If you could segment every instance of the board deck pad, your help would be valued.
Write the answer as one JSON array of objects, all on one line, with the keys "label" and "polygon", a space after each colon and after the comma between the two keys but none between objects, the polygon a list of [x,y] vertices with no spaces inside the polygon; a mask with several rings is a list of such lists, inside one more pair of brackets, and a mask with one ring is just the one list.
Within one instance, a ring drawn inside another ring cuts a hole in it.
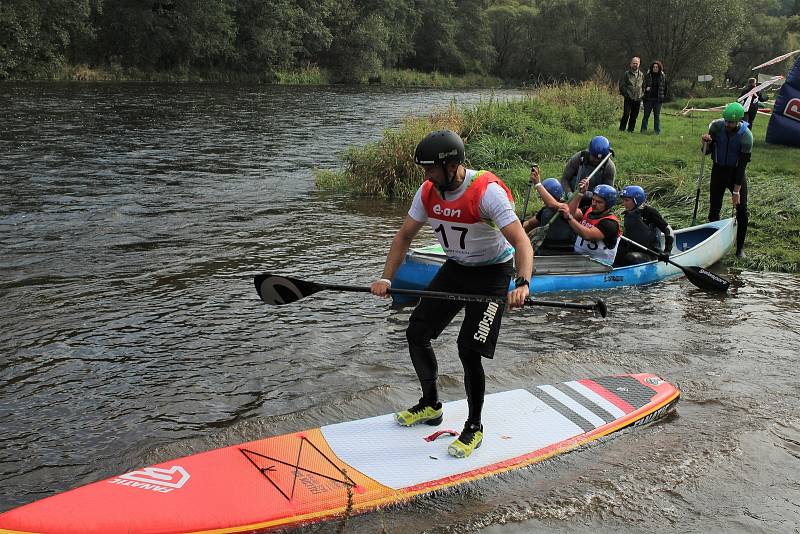
[{"label": "board deck pad", "polygon": [[408,500],[422,494],[544,460],[626,427],[649,423],[673,409],[681,394],[675,386],[650,373],[583,379],[486,395],[483,412],[484,442],[469,458],[457,459],[448,455],[447,447],[467,417],[466,399],[443,404],[444,420],[439,426],[400,427],[390,414],[257,440],[172,460],[80,487],[0,514],[0,533],[76,534],[81,533],[230,533],[259,531],[305,523],[342,515],[349,507],[353,514]]}]

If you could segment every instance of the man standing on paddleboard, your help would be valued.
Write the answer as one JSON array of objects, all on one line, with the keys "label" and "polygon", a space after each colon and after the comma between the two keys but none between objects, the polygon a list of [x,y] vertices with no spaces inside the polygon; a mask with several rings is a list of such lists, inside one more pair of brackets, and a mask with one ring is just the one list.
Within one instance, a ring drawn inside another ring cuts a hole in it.
[{"label": "man standing on paddleboard", "polygon": [[[415,148],[415,163],[423,167],[426,179],[417,191],[405,220],[392,241],[381,278],[371,285],[372,294],[387,297],[391,281],[415,236],[426,222],[430,223],[448,259],[426,289],[433,291],[488,295],[506,297],[509,308],[522,307],[528,294],[533,265],[533,255],[530,242],[515,212],[512,195],[506,185],[491,172],[468,169],[464,166],[465,150],[463,140],[454,131],[440,130],[428,134]],[[448,446],[449,455],[466,458],[481,444],[483,437],[481,415],[485,392],[485,379],[482,357],[493,358],[504,308],[503,302],[467,302],[452,300],[423,298],[412,314],[406,331],[411,359],[421,385],[422,396],[415,406],[395,414],[396,421],[404,427],[419,424],[437,425],[442,422],[443,412],[437,389],[438,365],[430,340],[436,339],[462,308],[466,311],[457,342],[459,356],[464,369],[464,378],[469,414],[461,435]],[[516,269],[515,289],[508,291],[512,275]]]}]

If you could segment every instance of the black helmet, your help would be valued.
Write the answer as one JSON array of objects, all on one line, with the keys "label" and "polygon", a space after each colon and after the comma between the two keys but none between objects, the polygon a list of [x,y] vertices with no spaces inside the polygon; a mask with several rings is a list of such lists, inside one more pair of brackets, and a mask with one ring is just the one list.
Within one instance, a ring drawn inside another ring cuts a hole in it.
[{"label": "black helmet", "polygon": [[463,163],[465,159],[465,149],[464,144],[459,135],[452,131],[448,130],[439,130],[426,135],[419,143],[416,148],[414,159],[415,163],[421,165],[440,165],[445,166],[452,162]]}]

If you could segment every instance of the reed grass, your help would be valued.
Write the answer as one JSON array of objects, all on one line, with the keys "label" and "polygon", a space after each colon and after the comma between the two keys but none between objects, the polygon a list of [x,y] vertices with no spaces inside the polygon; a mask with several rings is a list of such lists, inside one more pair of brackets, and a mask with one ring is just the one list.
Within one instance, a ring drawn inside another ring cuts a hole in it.
[{"label": "reed grass", "polygon": [[[593,135],[606,135],[614,147],[618,189],[629,184],[639,184],[648,192],[648,202],[660,211],[674,228],[687,227],[691,222],[700,165],[699,138],[718,113],[694,112],[688,115],[679,114],[686,101],[676,101],[665,107],[661,115],[661,135],[653,135],[652,129],[646,133],[619,132],[620,102],[612,87],[595,81],[578,85],[546,85],[520,98],[501,100],[491,98],[469,107],[460,107],[453,103],[446,109],[425,117],[408,117],[398,128],[386,130],[382,139],[362,147],[353,147],[343,156],[344,168],[339,172],[317,172],[317,183],[320,188],[344,190],[359,195],[390,198],[407,203],[423,180],[422,171],[413,164],[414,146],[425,134],[435,129],[448,128],[458,132],[465,139],[468,167],[495,171],[512,190],[520,207],[526,191],[531,163],[537,162],[544,177],[560,177],[567,159],[576,152],[585,148]],[[753,158],[748,167],[749,205],[750,217],[745,260],[729,260],[748,269],[800,272],[800,149],[766,144],[764,138],[769,117],[759,116],[755,123]],[[698,223],[707,220],[708,190],[711,162],[707,158],[702,179]],[[693,103],[696,108],[720,105],[733,99],[724,95]],[[529,204],[528,216],[538,210],[540,203],[534,193]],[[722,216],[731,215],[730,195],[725,195]]]}]

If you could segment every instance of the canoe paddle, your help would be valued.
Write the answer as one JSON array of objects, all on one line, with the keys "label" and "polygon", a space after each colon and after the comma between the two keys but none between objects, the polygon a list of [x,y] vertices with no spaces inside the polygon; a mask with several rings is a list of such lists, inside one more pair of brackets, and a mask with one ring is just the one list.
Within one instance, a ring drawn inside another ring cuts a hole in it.
[{"label": "canoe paddle", "polygon": [[[545,239],[550,226],[556,219],[557,217],[561,215],[559,211],[556,211],[546,223],[533,229],[527,234],[531,242],[534,253],[537,251]],[[609,152],[598,164],[586,178],[589,182],[593,178],[595,174],[605,167],[607,162],[614,153],[610,150]],[[566,202],[567,204],[576,195],[581,193],[576,190],[568,194]],[[555,199],[556,201],[561,202],[561,199]],[[526,206],[527,204],[527,197],[526,199]]]},{"label": "canoe paddle", "polygon": [[[264,303],[271,305],[282,305],[291,303],[323,290],[370,293],[370,287],[318,283],[267,273],[255,275],[254,281],[257,292]],[[471,302],[505,302],[506,298],[484,295],[466,294],[420,290],[390,288],[388,293],[400,295],[453,300]],[[607,315],[607,306],[603,300],[599,299],[593,304],[584,304],[567,302],[535,300],[529,297],[525,301],[525,305],[589,310],[597,311],[604,319]]]},{"label": "canoe paddle", "polygon": [[[526,218],[527,210],[531,192],[533,187],[533,178],[530,178],[528,184],[527,190],[520,219],[521,223],[524,223]],[[535,163],[534,163],[531,170],[539,166]]]},{"label": "canoe paddle", "polygon": [[689,281],[698,288],[711,291],[726,292],[730,285],[729,281],[701,267],[695,266],[683,266],[669,259],[668,255],[656,251],[648,248],[622,235],[620,238],[632,245],[655,256],[661,260],[677,267],[683,271]]},{"label": "canoe paddle", "polygon": [[696,223],[697,214],[699,206],[699,200],[702,181],[706,156],[705,149],[706,151],[706,143],[704,142],[701,149],[701,161],[700,168],[697,181],[696,194],[692,219],[691,225],[694,226]]}]

